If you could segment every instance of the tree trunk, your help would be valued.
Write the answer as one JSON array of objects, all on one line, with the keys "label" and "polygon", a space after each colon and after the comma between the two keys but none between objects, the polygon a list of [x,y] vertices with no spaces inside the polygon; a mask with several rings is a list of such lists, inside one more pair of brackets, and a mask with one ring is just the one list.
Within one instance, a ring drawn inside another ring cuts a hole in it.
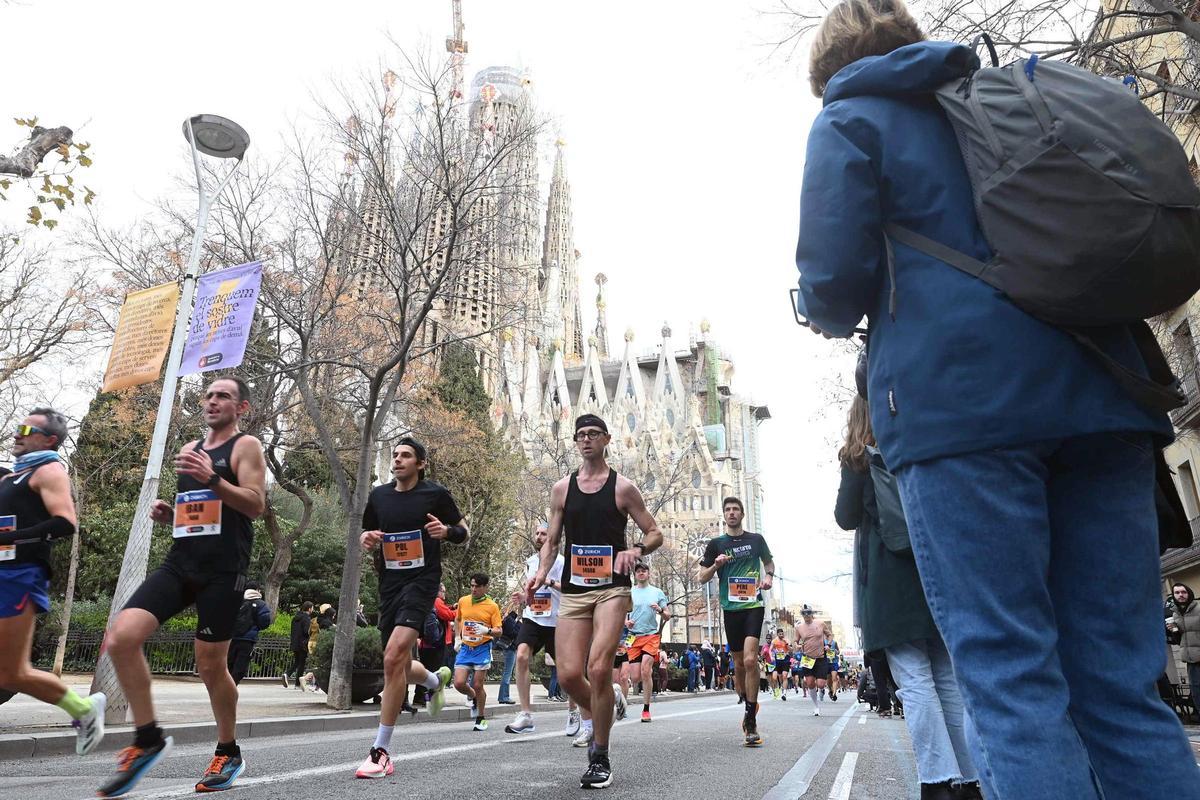
[{"label": "tree trunk", "polygon": [[335,639],[327,698],[327,705],[335,709],[346,710],[352,706],[351,693],[355,633],[354,614],[359,597],[361,577],[362,550],[359,538],[362,531],[362,516],[371,484],[370,477],[373,458],[368,457],[371,448],[363,448],[352,502],[347,521],[346,536],[346,556],[344,562],[338,611],[346,622],[336,627]]},{"label": "tree trunk", "polygon": [[294,544],[299,535],[294,538],[283,535],[280,529],[278,518],[272,504],[268,501],[263,517],[264,525],[271,537],[274,547],[274,551],[271,564],[264,579],[263,590],[264,601],[269,607],[273,618],[277,613],[281,586],[287,575],[294,552]]},{"label": "tree trunk", "polygon": [[65,652],[73,604],[73,597],[77,574],[80,548],[80,533],[76,532],[72,540],[69,568],[64,600],[61,612],[61,631],[57,642],[53,667],[53,673],[57,676],[61,676],[65,657]]}]

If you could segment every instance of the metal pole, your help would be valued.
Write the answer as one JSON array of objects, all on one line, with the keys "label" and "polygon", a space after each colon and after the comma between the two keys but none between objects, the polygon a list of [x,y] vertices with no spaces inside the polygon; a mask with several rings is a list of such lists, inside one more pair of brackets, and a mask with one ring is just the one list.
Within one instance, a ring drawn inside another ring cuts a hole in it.
[{"label": "metal pole", "polygon": [[[240,157],[211,195],[205,192],[199,157],[189,119],[188,127],[199,197],[198,216],[183,282],[167,364],[145,472],[108,618],[109,627],[145,577],[154,523],[150,518],[150,508],[157,498],[165,447],[176,394],[179,369],[192,309],[202,244],[211,206],[231,179],[241,162]],[[128,704],[106,651],[102,648],[92,685],[92,691],[104,691],[108,699],[108,714],[112,719],[126,711]]]}]

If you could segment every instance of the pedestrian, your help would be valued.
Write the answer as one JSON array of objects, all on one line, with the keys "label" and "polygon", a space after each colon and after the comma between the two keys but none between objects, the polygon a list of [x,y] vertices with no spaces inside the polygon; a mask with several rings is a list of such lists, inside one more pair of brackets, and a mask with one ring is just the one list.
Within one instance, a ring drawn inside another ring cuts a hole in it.
[{"label": "pedestrian", "polygon": [[293,616],[290,629],[289,646],[293,659],[292,667],[282,675],[282,683],[286,689],[290,686],[289,678],[294,676],[297,689],[302,689],[301,680],[306,673],[306,665],[309,652],[310,626],[312,619],[313,603],[305,600]]},{"label": "pedestrian", "polygon": [[236,685],[241,682],[248,670],[260,631],[270,626],[272,617],[269,606],[263,601],[260,586],[256,581],[248,581],[243,594],[243,600],[237,615],[227,661],[227,667]]},{"label": "pedestrian", "polygon": [[496,649],[502,654],[503,662],[502,676],[497,699],[498,704],[506,705],[517,704],[510,697],[510,683],[512,679],[516,660],[516,640],[521,628],[521,614],[523,607],[523,594],[519,591],[515,591],[510,596],[503,613],[501,626],[503,634],[495,641]]},{"label": "pedestrian", "polygon": [[336,627],[336,611],[331,604],[326,603],[321,605],[316,620],[318,630],[328,630]]},{"label": "pedestrian", "polygon": [[[453,623],[456,616],[456,609],[445,603],[446,591],[444,583],[440,583],[433,607],[426,617],[418,643],[418,659],[429,673],[435,673],[446,663],[447,639],[449,637],[451,649],[453,645]],[[413,707],[425,707],[428,690],[419,683],[414,686]]]},{"label": "pedestrian", "polygon": [[688,678],[687,691],[690,693],[697,693],[699,686],[699,679],[701,660],[696,645],[689,645],[687,654],[688,662]]},{"label": "pedestrian", "polygon": [[[1180,722],[1153,689],[1163,661],[1156,506],[1156,450],[1173,437],[1169,418],[1134,401],[1103,364],[1071,335],[1030,315],[995,288],[916,248],[884,240],[883,225],[892,223],[983,262],[993,257],[975,213],[975,198],[954,130],[931,93],[953,82],[969,93],[968,71],[980,63],[969,47],[927,40],[901,0],[842,0],[829,11],[814,36],[809,80],[824,106],[807,138],[796,261],[800,274],[797,309],[818,333],[846,338],[866,315],[870,332],[869,398],[872,426],[886,465],[896,475],[923,588],[971,716],[968,738],[976,764],[986,764],[983,792],[992,799],[1143,797],[1200,798],[1200,770]],[[1131,327],[1116,325],[1090,331],[1092,344],[1135,376],[1148,374]],[[1051,219],[1018,218],[1013,226],[1049,225]]]},{"label": "pedestrian", "polygon": [[713,688],[714,674],[716,666],[716,657],[711,642],[705,639],[702,644],[700,652],[704,691],[711,691]]},{"label": "pedestrian", "polygon": [[1200,605],[1196,601],[1193,593],[1188,585],[1176,582],[1172,587],[1172,616],[1168,633],[1178,636],[1179,657],[1186,665],[1188,683],[1195,698],[1200,682]]},{"label": "pedestrian", "polygon": [[[549,700],[559,702],[563,701],[562,690],[557,678],[557,666],[552,654],[546,651],[544,659],[544,663],[548,666],[550,671],[547,689]],[[578,728],[575,735],[578,735]]]},{"label": "pedestrian", "polygon": [[666,650],[660,650],[658,661],[658,692],[665,694],[670,693],[667,686],[669,678],[669,658]]},{"label": "pedestrian", "polygon": [[[859,394],[851,402],[845,442],[838,454],[842,467],[834,518],[843,530],[855,530],[854,555],[855,596],[864,650],[886,650],[886,660],[881,658],[880,686],[887,686],[883,665],[888,663],[907,711],[905,717],[915,753],[922,800],[953,800],[957,798],[981,798],[976,770],[966,745],[964,706],[947,651],[930,614],[910,547],[898,493],[875,446],[865,397]],[[881,476],[874,482],[873,471]]]}]

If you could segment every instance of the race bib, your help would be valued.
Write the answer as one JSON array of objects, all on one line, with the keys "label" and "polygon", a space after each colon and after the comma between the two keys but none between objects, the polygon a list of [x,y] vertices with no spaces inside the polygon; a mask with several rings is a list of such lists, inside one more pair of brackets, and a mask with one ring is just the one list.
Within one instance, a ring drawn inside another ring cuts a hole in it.
[{"label": "race bib", "polygon": [[806,669],[811,669],[815,664],[815,657],[803,656],[800,662],[801,668]]},{"label": "race bib", "polygon": [[[7,515],[5,516],[0,516],[0,532],[7,532],[16,530],[16,515]],[[0,562],[11,561],[15,560],[16,556],[16,545],[0,545]]]},{"label": "race bib", "polygon": [[205,536],[219,535],[221,531],[222,511],[222,502],[212,489],[180,492],[176,495],[173,536],[177,539]]},{"label": "race bib", "polygon": [[632,633],[628,633],[623,640],[623,645],[627,648],[633,645],[636,636]]},{"label": "race bib", "polygon": [[552,613],[552,594],[550,590],[542,590],[534,593],[532,600],[529,606],[532,616],[536,618],[549,617]]},{"label": "race bib", "polygon": [[483,642],[485,637],[490,636],[490,630],[486,624],[475,621],[464,621],[462,639],[464,643],[474,646]]},{"label": "race bib", "polygon": [[611,545],[571,545],[571,576],[570,581],[572,585],[591,588],[612,585],[613,565],[613,549]]},{"label": "race bib", "polygon": [[735,603],[748,603],[757,601],[758,583],[757,578],[752,577],[729,577],[727,583],[729,601]]},{"label": "race bib", "polygon": [[385,569],[404,570],[419,568],[424,566],[422,530],[383,534],[381,546]]}]

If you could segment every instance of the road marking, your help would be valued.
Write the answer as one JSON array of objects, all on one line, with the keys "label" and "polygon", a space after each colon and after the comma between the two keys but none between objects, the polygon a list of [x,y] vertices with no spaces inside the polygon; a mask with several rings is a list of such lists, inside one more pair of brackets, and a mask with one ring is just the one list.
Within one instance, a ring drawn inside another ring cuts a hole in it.
[{"label": "road marking", "polygon": [[867,719],[867,717],[864,713],[864,715],[859,717],[858,722],[858,724],[862,725],[866,723]]},{"label": "road marking", "polygon": [[[390,760],[394,763],[480,750],[501,746],[554,738],[567,739],[561,731],[518,736],[506,735],[506,738],[461,745],[442,747],[393,755]],[[362,761],[354,762],[295,770],[285,773],[245,778],[237,781],[234,788],[287,782],[342,772],[352,775]],[[166,788],[149,794],[137,793],[138,800],[158,800],[195,795],[194,783]],[[656,721],[721,711],[739,710],[741,706],[724,704],[700,709],[654,716]],[[618,727],[635,723],[640,724],[640,719],[629,718],[613,724]]]},{"label": "road marking", "polygon": [[859,754],[855,752],[847,752],[828,796],[828,800],[849,800],[856,763]]},{"label": "road marking", "polygon": [[836,744],[842,732],[857,709],[851,704],[833,725],[824,732],[772,789],[763,796],[763,800],[796,800],[806,793]]}]

